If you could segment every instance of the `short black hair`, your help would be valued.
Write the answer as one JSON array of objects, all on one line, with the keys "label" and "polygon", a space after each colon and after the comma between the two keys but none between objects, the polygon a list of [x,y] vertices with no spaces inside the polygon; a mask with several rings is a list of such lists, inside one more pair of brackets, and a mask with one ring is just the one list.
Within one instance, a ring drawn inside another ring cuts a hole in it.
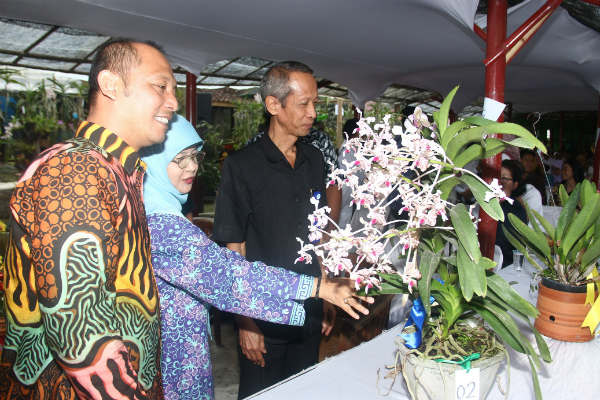
[{"label": "short black hair", "polygon": [[585,177],[585,169],[574,158],[571,158],[564,161],[563,162],[563,168],[565,164],[569,165],[572,169],[573,173],[573,177],[576,183],[579,183],[583,181]]},{"label": "short black hair", "polygon": [[96,95],[99,91],[98,78],[99,73],[103,70],[108,70],[119,75],[126,85],[129,72],[132,66],[140,64],[141,60],[134,46],[135,43],[140,43],[148,45],[154,48],[164,55],[163,49],[157,44],[151,41],[141,41],[123,38],[116,38],[108,41],[103,44],[97,49],[88,77],[89,88],[88,97],[88,103],[91,107],[95,101]]},{"label": "short black hair", "polygon": [[524,148],[520,150],[520,157],[522,158],[526,155],[530,155],[534,157],[537,157],[537,152],[531,149]]},{"label": "short black hair", "polygon": [[289,86],[289,77],[291,72],[298,72],[307,73],[313,75],[313,70],[305,64],[295,61],[284,61],[274,65],[266,72],[261,81],[260,88],[261,97],[264,105],[267,96],[272,96],[278,99],[281,104],[285,107],[285,101],[291,90]]},{"label": "short black hair", "polygon": [[503,160],[501,166],[504,168],[508,169],[511,173],[512,178],[513,182],[518,182],[518,186],[512,193],[512,197],[518,197],[525,193],[526,189],[525,185],[522,178],[523,174],[523,168],[520,162],[515,160]]}]

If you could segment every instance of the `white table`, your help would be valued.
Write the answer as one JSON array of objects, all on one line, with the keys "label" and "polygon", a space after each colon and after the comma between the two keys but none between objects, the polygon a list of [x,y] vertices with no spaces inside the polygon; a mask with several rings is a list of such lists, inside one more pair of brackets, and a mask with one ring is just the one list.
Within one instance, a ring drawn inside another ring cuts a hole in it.
[{"label": "white table", "polygon": [[[388,396],[381,395],[391,386],[391,380],[382,378],[386,374],[385,365],[394,365],[395,341],[402,325],[386,331],[370,341],[323,362],[261,392],[251,398],[264,400],[326,399],[330,400],[367,399],[410,399],[402,375],[397,378]],[[541,369],[538,373],[544,399],[591,399],[600,398],[600,337],[588,343],[568,343],[546,338],[554,361],[549,364],[542,363]],[[510,385],[508,399],[535,399],[529,365],[525,356],[510,349]],[[535,305],[537,293],[530,293],[529,287],[532,270],[527,264],[522,271],[516,271],[512,265],[499,272],[508,281],[516,281],[515,289],[530,302]],[[499,400],[506,398],[496,383],[486,399]],[[498,380],[503,388],[507,387],[506,365],[501,368]],[[379,392],[376,383],[378,369],[382,377],[379,383]]]},{"label": "white table", "polygon": [[556,226],[561,212],[562,211],[562,207],[558,206],[543,206],[542,209],[542,215],[552,226]]}]

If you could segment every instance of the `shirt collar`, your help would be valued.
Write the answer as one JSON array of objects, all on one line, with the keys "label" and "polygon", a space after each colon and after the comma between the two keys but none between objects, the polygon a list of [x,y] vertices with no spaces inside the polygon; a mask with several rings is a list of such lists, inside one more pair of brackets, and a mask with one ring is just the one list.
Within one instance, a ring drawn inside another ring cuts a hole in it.
[{"label": "shirt collar", "polygon": [[[279,149],[272,141],[266,131],[262,136],[260,140],[261,145],[265,154],[267,158],[270,162],[275,163],[282,161],[289,165],[283,154]],[[300,147],[297,140],[296,145],[296,158],[294,168],[297,168],[304,160],[305,156]]]},{"label": "shirt collar", "polygon": [[97,124],[87,121],[82,121],[76,132],[75,136],[85,138],[89,140],[103,149],[117,159],[121,164],[126,172],[130,175],[139,167],[143,167],[144,171],[146,166],[140,158],[138,152],[121,139],[118,135],[107,129]]}]

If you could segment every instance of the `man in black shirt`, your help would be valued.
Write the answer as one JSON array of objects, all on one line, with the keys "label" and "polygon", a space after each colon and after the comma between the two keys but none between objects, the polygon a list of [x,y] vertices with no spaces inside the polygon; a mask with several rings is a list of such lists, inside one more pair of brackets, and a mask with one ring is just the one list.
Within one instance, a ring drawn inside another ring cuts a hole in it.
[{"label": "man in black shirt", "polygon": [[[324,181],[326,170],[321,153],[312,146],[297,142],[298,138],[308,134],[316,116],[314,104],[317,100],[317,85],[310,68],[298,62],[284,62],[273,66],[265,75],[261,84],[261,95],[270,119],[267,132],[261,139],[227,158],[223,166],[221,185],[218,193],[215,220],[214,239],[227,243],[227,247],[244,255],[251,261],[259,260],[268,264],[319,277],[321,271],[316,256],[311,264],[294,263],[299,249],[298,237],[306,242],[308,238],[308,216],[315,208],[310,202],[311,197],[318,198],[321,206],[326,204]],[[322,326],[323,305],[320,300],[305,301],[306,321],[304,327],[289,327],[243,317],[237,317],[240,348],[240,379],[239,398],[245,397],[288,377],[317,362],[322,329],[328,333],[330,326]]]}]

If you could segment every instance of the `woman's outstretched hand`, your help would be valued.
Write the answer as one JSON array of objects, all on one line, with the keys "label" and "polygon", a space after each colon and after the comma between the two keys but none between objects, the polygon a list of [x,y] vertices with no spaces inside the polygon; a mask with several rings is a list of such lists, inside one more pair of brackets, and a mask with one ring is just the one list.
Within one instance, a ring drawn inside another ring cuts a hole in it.
[{"label": "woman's outstretched hand", "polygon": [[360,296],[355,293],[354,287],[354,283],[351,279],[345,278],[328,279],[323,275],[318,297],[331,303],[339,307],[352,317],[359,320],[358,312],[368,316],[369,311],[361,302],[363,301],[370,304],[374,302],[374,297]]}]

